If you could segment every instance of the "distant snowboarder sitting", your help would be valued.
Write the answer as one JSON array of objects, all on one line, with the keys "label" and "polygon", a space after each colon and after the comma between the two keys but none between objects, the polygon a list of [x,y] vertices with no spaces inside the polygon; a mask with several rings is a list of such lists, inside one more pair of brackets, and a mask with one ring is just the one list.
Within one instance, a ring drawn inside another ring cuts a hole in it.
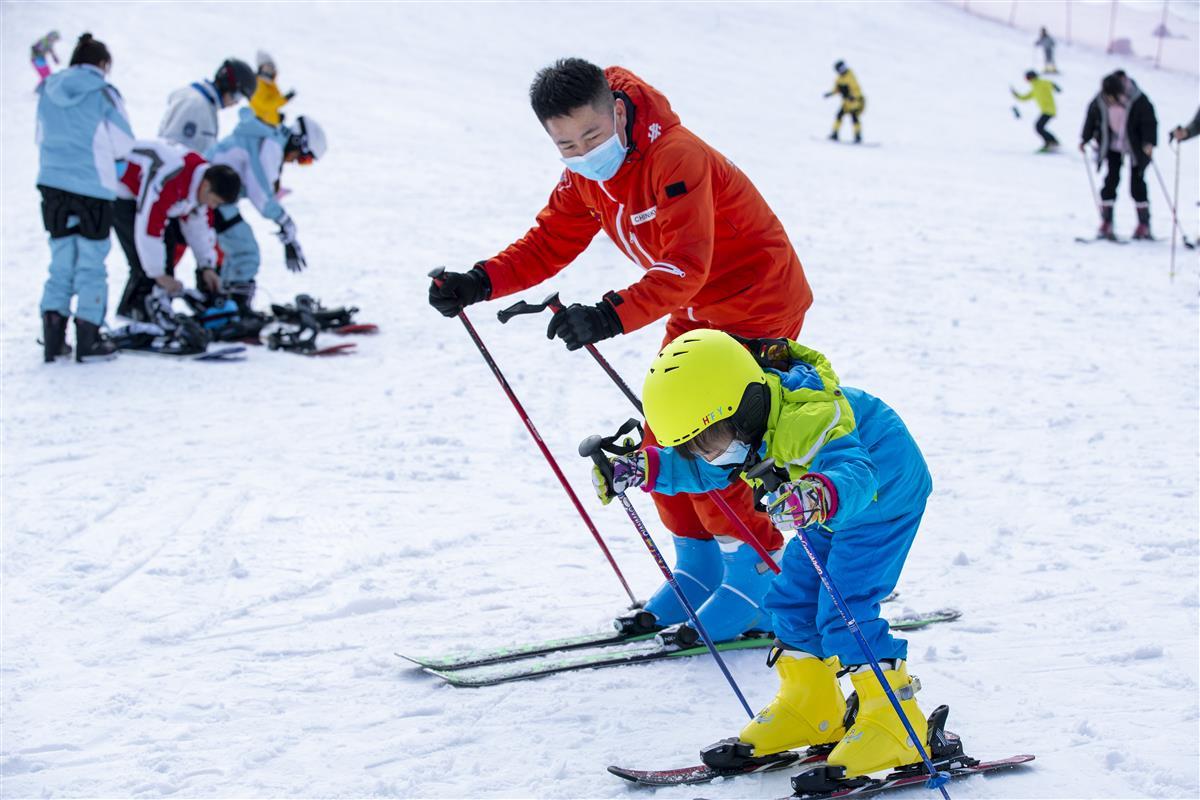
[{"label": "distant snowboarder sitting", "polygon": [[[913,696],[920,686],[908,675],[906,641],[892,636],[879,604],[895,588],[933,486],[923,455],[898,415],[887,404],[859,389],[842,386],[826,357],[791,340],[759,340],[751,343],[761,362],[740,342],[724,332],[701,328],[676,337],[654,360],[642,391],[646,420],[665,447],[651,447],[611,459],[611,480],[595,468],[592,477],[602,501],[636,486],[659,494],[696,493],[723,487],[742,479],[762,495],[774,525],[782,532],[804,528],[871,647],[915,732],[924,742],[928,725]],[[828,763],[845,766],[849,777],[919,762],[919,756],[862,651],[826,592],[797,538],[784,551],[781,570],[764,598],[777,640],[767,662],[780,673],[779,695],[738,734],[756,756],[836,742]],[[848,670],[859,701],[858,716],[849,732],[842,726],[847,704],[838,678],[840,670]],[[766,460],[783,483],[765,494],[761,482],[745,475]],[[788,495],[800,502],[795,510],[787,508]]]},{"label": "distant snowboarder sitting", "polygon": [[277,70],[274,60],[267,52],[259,50],[257,54],[257,87],[250,101],[250,105],[259,119],[271,126],[278,126],[284,120],[280,109],[294,98],[296,92],[292,89],[285,94],[280,92],[276,84]]},{"label": "distant snowboarder sitting", "polygon": [[1039,38],[1035,41],[1034,45],[1043,49],[1044,63],[1043,72],[1050,74],[1057,74],[1058,70],[1055,61],[1054,53],[1056,44],[1055,39],[1050,35],[1045,27],[1041,27]]},{"label": "distant snowboarder sitting", "polygon": [[1054,93],[1061,92],[1061,88],[1056,84],[1044,78],[1040,78],[1035,71],[1030,70],[1025,73],[1025,78],[1030,84],[1030,91],[1022,95],[1010,86],[1010,91],[1016,99],[1024,101],[1032,99],[1036,102],[1041,113],[1035,126],[1035,130],[1043,138],[1043,146],[1040,152],[1050,152],[1059,148],[1059,141],[1048,131],[1046,126],[1056,115],[1056,107]]},{"label": "distant snowboarder sitting", "polygon": [[1133,234],[1133,239],[1151,239],[1148,194],[1144,173],[1150,164],[1157,141],[1157,120],[1154,107],[1148,98],[1121,69],[1103,78],[1100,92],[1089,105],[1081,135],[1080,151],[1084,151],[1089,142],[1095,140],[1098,145],[1095,156],[1097,172],[1103,163],[1107,163],[1107,171],[1101,194],[1101,222],[1097,238],[1116,239],[1113,229],[1113,211],[1123,158],[1128,154],[1131,161],[1131,193],[1137,210],[1138,224]]},{"label": "distant snowboarder sitting", "polygon": [[61,64],[53,48],[60,38],[58,30],[51,30],[48,34],[35,42],[31,47],[31,63],[39,77],[39,87],[52,72],[46,58],[48,56],[52,59],[55,65]]},{"label": "distant snowboarder sitting", "polygon": [[841,104],[837,113],[832,131],[829,137],[832,140],[838,140],[843,116],[849,115],[852,121],[855,135],[854,143],[862,143],[861,122],[860,117],[865,109],[865,100],[855,74],[846,65],[844,61],[838,60],[833,66],[838,75],[832,89],[823,96],[827,98],[837,94],[841,96]]}]

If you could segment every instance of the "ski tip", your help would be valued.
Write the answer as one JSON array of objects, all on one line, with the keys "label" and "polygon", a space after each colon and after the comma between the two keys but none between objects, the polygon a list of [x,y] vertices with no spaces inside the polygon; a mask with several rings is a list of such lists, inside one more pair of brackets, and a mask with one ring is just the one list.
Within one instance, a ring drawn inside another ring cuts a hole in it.
[{"label": "ski tip", "polygon": [[354,343],[342,343],[319,349],[307,354],[312,357],[322,357],[336,355],[350,354],[355,350],[357,345]]}]

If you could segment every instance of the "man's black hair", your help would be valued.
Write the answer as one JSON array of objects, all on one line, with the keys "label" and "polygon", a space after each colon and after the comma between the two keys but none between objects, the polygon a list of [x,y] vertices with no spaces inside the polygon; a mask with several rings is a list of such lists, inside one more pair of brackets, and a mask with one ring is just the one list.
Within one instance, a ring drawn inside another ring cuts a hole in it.
[{"label": "man's black hair", "polygon": [[1111,97],[1119,97],[1125,94],[1126,86],[1125,75],[1123,71],[1119,70],[1103,78],[1101,93]]},{"label": "man's black hair", "polygon": [[227,203],[237,202],[242,188],[242,182],[239,175],[232,167],[222,164],[210,166],[204,173],[204,178],[209,184],[211,191]]},{"label": "man's black hair", "polygon": [[567,116],[576,109],[588,105],[603,109],[611,107],[613,100],[612,91],[601,68],[583,59],[571,57],[561,59],[539,71],[530,87],[530,102],[538,120],[544,124],[550,118]]},{"label": "man's black hair", "polygon": [[1024,77],[1028,80],[1032,80],[1038,77],[1036,71],[1030,70],[1026,72]]}]

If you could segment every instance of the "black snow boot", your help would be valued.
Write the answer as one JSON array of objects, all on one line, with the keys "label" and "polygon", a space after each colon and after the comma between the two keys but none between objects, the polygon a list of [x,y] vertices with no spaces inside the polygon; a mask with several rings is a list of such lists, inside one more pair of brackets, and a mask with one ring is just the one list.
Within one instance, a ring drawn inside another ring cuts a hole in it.
[{"label": "black snow boot", "polygon": [[1097,238],[1104,239],[1115,240],[1116,238],[1113,228],[1113,207],[1111,203],[1103,203],[1101,206],[1101,224],[1097,233]]},{"label": "black snow boot", "polygon": [[1137,204],[1138,224],[1132,236],[1134,240],[1152,240],[1153,237],[1150,231],[1150,213],[1148,205]]},{"label": "black snow boot", "polygon": [[83,362],[112,359],[116,356],[117,348],[108,338],[104,336],[97,325],[76,317],[75,321],[76,339],[76,362]]},{"label": "black snow boot", "polygon": [[42,341],[44,348],[44,363],[51,363],[59,356],[71,354],[70,348],[66,343],[66,337],[67,317],[54,311],[45,311],[43,315],[43,336]]}]

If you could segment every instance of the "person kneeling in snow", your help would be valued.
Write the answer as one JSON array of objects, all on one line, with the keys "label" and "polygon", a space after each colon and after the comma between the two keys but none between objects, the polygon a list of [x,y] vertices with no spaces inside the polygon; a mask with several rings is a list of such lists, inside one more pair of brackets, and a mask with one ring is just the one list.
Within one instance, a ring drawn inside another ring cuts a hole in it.
[{"label": "person kneeling in snow", "polygon": [[[895,588],[933,486],[924,458],[899,416],[884,402],[859,389],[842,386],[826,357],[791,340],[759,340],[753,343],[769,366],[764,368],[742,343],[724,332],[705,329],[683,333],[664,348],[653,362],[643,389],[645,417],[662,445],[611,459],[611,480],[596,467],[592,477],[602,502],[635,486],[659,494],[699,493],[743,480],[755,487],[780,532],[803,528],[842,594],[917,735],[925,739],[928,725],[913,696],[920,685],[908,676],[906,641],[892,636],[879,604]],[[781,676],[779,695],[742,730],[738,737],[759,755],[837,742],[827,760],[854,776],[918,762],[920,758],[863,653],[826,592],[797,538],[790,541],[764,603],[778,638],[768,660]],[[842,726],[847,704],[838,680],[841,669],[849,671],[860,705],[850,732]],[[766,494],[759,479],[746,476],[765,459],[784,482]],[[800,501],[789,509],[788,496]]]},{"label": "person kneeling in snow", "polygon": [[[303,271],[306,263],[297,235],[296,226],[276,197],[276,188],[284,163],[291,162],[308,165],[321,158],[327,149],[324,132],[311,117],[299,116],[293,125],[273,127],[258,119],[250,108],[239,109],[240,121],[231,135],[221,140],[209,155],[212,163],[229,165],[242,179],[242,192],[264,217],[280,225],[278,236],[284,245],[286,266],[292,272]],[[223,256],[222,273],[223,286],[242,311],[249,312],[256,285],[256,277],[260,264],[260,252],[252,230],[240,214],[235,198],[217,210],[214,224]]]},{"label": "person kneeling in snow", "polygon": [[211,211],[224,203],[235,202],[242,187],[238,174],[228,166],[208,164],[201,156],[177,144],[161,140],[144,140],[136,142],[125,163],[119,182],[117,207],[114,226],[131,271],[117,313],[135,321],[151,321],[167,327],[172,317],[171,298],[181,293],[184,285],[172,274],[187,247],[191,247],[197,263],[196,278],[197,288],[213,293],[221,291],[215,235],[210,221]]}]

